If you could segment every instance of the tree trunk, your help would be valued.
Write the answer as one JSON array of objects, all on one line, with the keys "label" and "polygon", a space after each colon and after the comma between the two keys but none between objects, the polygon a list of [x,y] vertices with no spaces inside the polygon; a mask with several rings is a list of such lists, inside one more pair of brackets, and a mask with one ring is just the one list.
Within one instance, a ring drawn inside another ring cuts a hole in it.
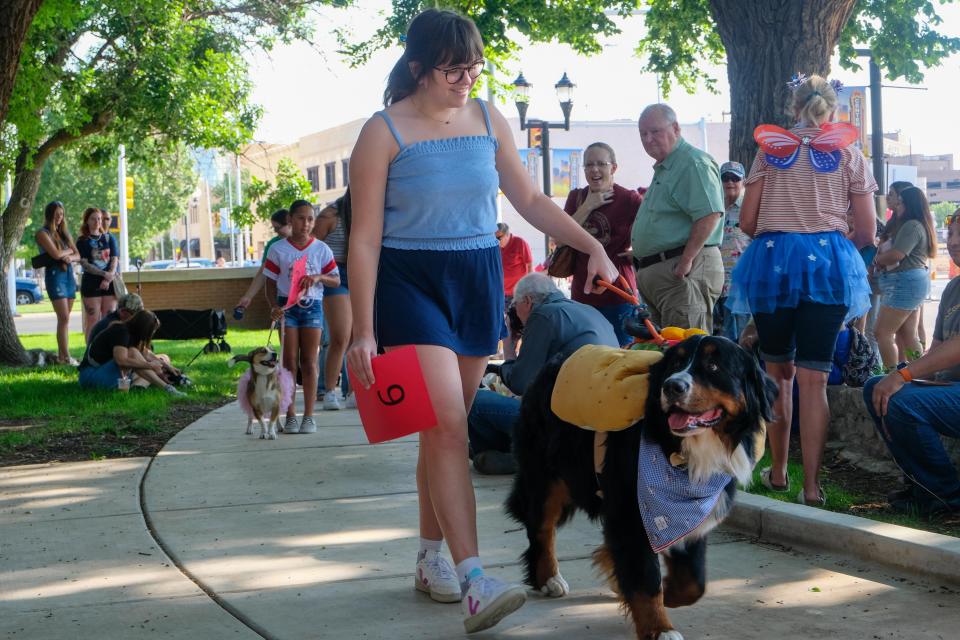
[{"label": "tree trunk", "polygon": [[795,73],[816,74],[826,77],[830,69],[830,57],[838,42],[842,31],[852,14],[857,0],[764,0],[758,3],[739,0],[710,0],[711,12],[726,50],[732,111],[728,158],[741,162],[749,169],[757,148],[752,132],[758,124],[775,124],[786,127],[794,124],[785,111],[792,91],[785,85]]},{"label": "tree trunk", "polygon": [[29,27],[43,0],[3,0],[0,4],[0,122],[4,121],[7,113],[8,105],[17,74],[22,47]]},{"label": "tree trunk", "polygon": [[[31,169],[17,171],[9,203],[2,213],[2,243],[0,243],[0,262],[6,271],[20,241],[38,191],[44,163],[40,162]],[[7,292],[7,278],[3,277],[0,286],[0,364],[19,366],[27,363],[26,353],[18,338]]]}]

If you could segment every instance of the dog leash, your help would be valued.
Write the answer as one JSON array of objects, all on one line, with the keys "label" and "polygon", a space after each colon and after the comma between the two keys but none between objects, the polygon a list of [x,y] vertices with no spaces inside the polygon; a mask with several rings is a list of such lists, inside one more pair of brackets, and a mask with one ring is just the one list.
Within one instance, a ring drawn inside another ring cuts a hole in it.
[{"label": "dog leash", "polygon": [[[638,296],[633,293],[623,275],[619,275],[617,281],[623,288],[606,281],[597,276],[593,281],[598,285],[616,294],[628,302],[636,306],[640,306],[640,302]],[[660,344],[667,343],[657,330],[649,318],[644,318],[643,322],[646,328],[655,341]]]}]

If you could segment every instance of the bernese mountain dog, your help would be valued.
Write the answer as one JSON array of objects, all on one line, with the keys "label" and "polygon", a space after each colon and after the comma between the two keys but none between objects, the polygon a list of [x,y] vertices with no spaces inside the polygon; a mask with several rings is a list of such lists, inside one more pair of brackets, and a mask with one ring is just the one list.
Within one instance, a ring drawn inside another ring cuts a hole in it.
[{"label": "bernese mountain dog", "polygon": [[[766,423],[771,420],[777,388],[752,355],[724,337],[694,336],[668,349],[660,361],[651,366],[644,418],[626,429],[600,434],[561,421],[551,410],[551,395],[563,361],[558,357],[547,364],[523,396],[520,418],[516,426],[514,448],[518,469],[506,507],[510,515],[525,526],[529,546],[522,556],[527,584],[549,597],[566,596],[570,589],[560,573],[555,552],[556,529],[568,521],[578,509],[602,524],[604,542],[594,553],[594,563],[607,578],[641,639],[682,640],[682,635],[674,629],[664,608],[694,604],[705,593],[706,534],[723,520],[731,508],[738,484],[749,485],[754,465],[762,452]],[[664,557],[667,572],[663,577],[658,553]]]}]

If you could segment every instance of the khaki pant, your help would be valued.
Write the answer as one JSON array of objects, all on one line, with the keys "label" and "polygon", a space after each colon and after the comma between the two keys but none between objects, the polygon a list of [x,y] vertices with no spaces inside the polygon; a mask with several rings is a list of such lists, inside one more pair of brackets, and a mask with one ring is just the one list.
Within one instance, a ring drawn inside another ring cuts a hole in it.
[{"label": "khaki pant", "polygon": [[724,280],[724,270],[720,252],[717,247],[704,247],[697,256],[687,277],[680,279],[675,276],[673,271],[681,256],[671,258],[638,270],[636,275],[639,293],[649,309],[653,322],[661,327],[668,326],[703,329],[710,335],[713,331],[713,308],[721,294]]}]

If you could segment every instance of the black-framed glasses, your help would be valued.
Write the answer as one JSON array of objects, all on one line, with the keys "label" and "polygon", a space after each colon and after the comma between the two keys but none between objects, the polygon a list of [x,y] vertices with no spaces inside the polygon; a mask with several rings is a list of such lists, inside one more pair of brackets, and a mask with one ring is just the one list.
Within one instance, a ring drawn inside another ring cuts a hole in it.
[{"label": "black-framed glasses", "polygon": [[448,84],[456,84],[462,80],[464,73],[468,75],[471,80],[476,79],[482,72],[485,66],[485,60],[481,59],[467,66],[459,66],[446,68],[434,67],[434,69],[442,72]]},{"label": "black-framed glasses", "polygon": [[722,182],[739,182],[743,179],[740,176],[733,174],[727,173],[722,176],[721,177]]},{"label": "black-framed glasses", "polygon": [[955,223],[960,223],[960,213],[955,213],[945,217],[945,226],[948,227]]}]

